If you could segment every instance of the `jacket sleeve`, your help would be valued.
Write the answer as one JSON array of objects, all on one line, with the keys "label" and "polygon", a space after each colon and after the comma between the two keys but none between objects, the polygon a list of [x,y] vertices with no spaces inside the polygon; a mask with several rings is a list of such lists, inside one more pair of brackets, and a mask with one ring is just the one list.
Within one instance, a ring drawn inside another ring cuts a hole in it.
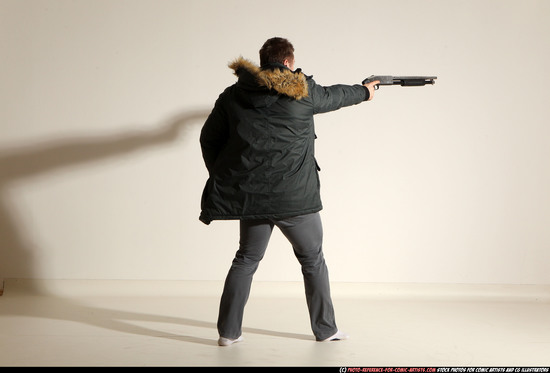
[{"label": "jacket sleeve", "polygon": [[227,118],[224,111],[222,102],[224,95],[223,93],[217,100],[213,109],[203,126],[200,135],[200,142],[202,154],[206,167],[210,173],[216,161],[216,160],[224,145],[226,144],[229,132],[228,127]]},{"label": "jacket sleeve", "polygon": [[309,88],[314,108],[314,114],[324,113],[337,110],[344,107],[358,104],[368,99],[370,95],[368,89],[362,85],[341,85],[343,84],[328,86],[317,85],[313,79],[309,79]]}]

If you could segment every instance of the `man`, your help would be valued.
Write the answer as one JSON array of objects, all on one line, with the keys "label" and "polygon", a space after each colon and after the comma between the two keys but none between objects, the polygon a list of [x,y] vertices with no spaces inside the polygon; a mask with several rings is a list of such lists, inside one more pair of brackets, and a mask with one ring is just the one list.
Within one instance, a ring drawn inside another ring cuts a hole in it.
[{"label": "man", "polygon": [[266,41],[260,51],[260,67],[241,57],[230,64],[238,79],[237,83],[227,88],[219,97],[201,132],[200,141],[203,156],[209,175],[202,197],[200,220],[206,224],[219,219],[240,219],[240,244],[226,279],[220,305],[218,321],[219,345],[226,346],[242,340],[242,323],[244,308],[248,298],[253,276],[265,252],[274,226],[278,227],[289,241],[302,268],[306,297],[313,333],[317,342],[345,339],[347,335],[339,331],[336,325],[330,292],[328,272],[322,252],[322,227],[319,212],[322,208],[317,162],[314,157],[314,115],[339,109],[373,99],[375,82],[364,85],[337,85],[325,87],[316,84],[312,78],[303,74],[300,69],[294,70],[294,48],[288,40],[276,37]]}]

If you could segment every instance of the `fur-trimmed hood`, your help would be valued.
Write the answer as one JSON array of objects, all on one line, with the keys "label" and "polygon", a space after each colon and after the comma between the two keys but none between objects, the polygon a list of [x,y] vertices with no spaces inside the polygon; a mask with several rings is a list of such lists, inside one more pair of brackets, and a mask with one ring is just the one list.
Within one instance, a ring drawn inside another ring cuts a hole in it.
[{"label": "fur-trimmed hood", "polygon": [[285,95],[298,100],[308,96],[308,86],[305,75],[299,70],[293,71],[283,66],[272,68],[261,68],[249,60],[240,57],[227,65],[233,70],[236,76],[241,77],[244,71],[252,75],[259,86],[275,90],[277,93]]}]

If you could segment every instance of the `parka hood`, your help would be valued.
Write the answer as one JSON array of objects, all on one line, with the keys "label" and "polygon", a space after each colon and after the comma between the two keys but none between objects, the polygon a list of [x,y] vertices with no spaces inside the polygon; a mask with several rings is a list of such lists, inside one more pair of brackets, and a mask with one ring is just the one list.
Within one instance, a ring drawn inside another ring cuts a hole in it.
[{"label": "parka hood", "polygon": [[261,68],[249,60],[239,57],[227,66],[234,70],[234,74],[240,78],[247,73],[251,75],[259,86],[265,88],[298,100],[308,96],[308,85],[306,81],[306,76],[299,70],[293,71],[282,65],[270,65],[264,68]]}]

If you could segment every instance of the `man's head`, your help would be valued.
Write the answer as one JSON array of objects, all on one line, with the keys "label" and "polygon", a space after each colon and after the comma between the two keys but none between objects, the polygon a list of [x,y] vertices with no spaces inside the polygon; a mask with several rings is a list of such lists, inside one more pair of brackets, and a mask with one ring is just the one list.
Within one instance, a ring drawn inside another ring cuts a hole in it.
[{"label": "man's head", "polygon": [[263,66],[270,63],[279,63],[284,65],[294,71],[294,47],[287,39],[279,37],[275,37],[267,40],[259,51],[260,55],[260,65]]}]

